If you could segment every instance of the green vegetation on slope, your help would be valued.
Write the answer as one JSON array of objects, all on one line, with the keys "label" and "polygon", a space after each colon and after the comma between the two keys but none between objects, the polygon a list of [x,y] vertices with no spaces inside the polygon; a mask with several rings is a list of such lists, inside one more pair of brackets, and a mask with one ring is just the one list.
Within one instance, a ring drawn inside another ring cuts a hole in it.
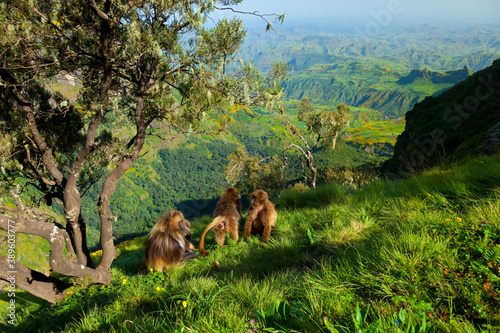
[{"label": "green vegetation on slope", "polygon": [[396,142],[396,138],[404,129],[404,119],[399,118],[391,121],[365,122],[362,126],[356,128],[352,128],[347,131],[347,138],[346,142],[349,144],[366,150],[373,151],[379,156],[384,156],[391,157],[393,152],[393,148]]},{"label": "green vegetation on slope", "polygon": [[267,69],[273,61],[286,61],[292,63],[297,71],[305,70],[317,64],[332,64],[337,57],[358,57],[369,58],[375,61],[392,62],[400,68],[405,67],[409,70],[428,68],[435,71],[446,71],[455,70],[466,66],[475,72],[489,66],[493,60],[500,56],[500,31],[472,28],[454,29],[426,25],[414,26],[404,26],[392,25],[384,29],[374,38],[367,38],[352,30],[352,23],[341,28],[334,22],[322,20],[302,21],[280,27],[280,35],[266,34],[259,28],[250,30],[240,52],[243,58],[254,61],[260,68]]},{"label": "green vegetation on slope", "polygon": [[405,76],[409,69],[399,64],[398,59],[384,59],[348,56],[349,57],[337,57],[329,64],[316,64],[305,70],[292,73],[285,85],[285,93],[288,98],[299,99],[305,96],[325,102],[336,104],[344,103],[354,106],[375,109],[384,115],[391,118],[400,117],[416,103],[427,96],[451,87],[465,78],[469,75],[468,70],[461,70],[442,73],[425,70],[421,71],[415,70]]},{"label": "green vegetation on slope", "polygon": [[[464,165],[446,169],[434,169],[422,175],[403,181],[380,181],[372,183],[359,192],[333,185],[325,186],[315,191],[285,193],[276,201],[279,215],[276,229],[269,244],[263,244],[256,238],[217,248],[212,238],[207,239],[211,256],[190,261],[183,267],[166,273],[150,272],[146,275],[137,274],[138,264],[143,261],[142,237],[118,246],[120,253],[113,266],[113,282],[108,286],[74,287],[73,294],[58,305],[52,306],[27,305],[18,311],[16,332],[101,332],[105,331],[136,332],[168,331],[173,332],[293,332],[409,332],[498,332],[500,320],[500,156],[473,159]],[[196,243],[209,217],[192,222],[193,239]]]}]

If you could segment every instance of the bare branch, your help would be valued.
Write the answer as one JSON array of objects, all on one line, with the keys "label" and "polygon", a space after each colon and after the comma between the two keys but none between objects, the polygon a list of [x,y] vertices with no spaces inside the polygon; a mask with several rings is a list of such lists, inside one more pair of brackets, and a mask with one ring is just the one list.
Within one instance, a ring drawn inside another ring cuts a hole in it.
[{"label": "bare branch", "polygon": [[2,205],[0,205],[0,211],[5,211],[14,213],[18,211],[16,210],[18,209],[9,207]]},{"label": "bare branch", "polygon": [[10,191],[11,194],[15,201],[16,207],[16,211],[18,220],[22,223],[26,222],[25,221],[24,212],[24,208],[21,200],[17,192],[18,187],[16,190],[17,191]]},{"label": "bare branch", "polygon": [[273,23],[266,19],[266,17],[274,17],[278,18],[278,23],[282,23],[284,19],[284,14],[280,15],[275,13],[266,14],[262,14],[258,11],[249,12],[236,10],[234,8],[228,7],[215,7],[215,9],[220,10],[229,10],[233,12],[234,13],[246,15],[251,15],[259,17],[267,23],[266,31],[271,30],[279,36],[281,36],[273,27]]},{"label": "bare branch", "polygon": [[89,0],[90,5],[95,11],[98,16],[107,21],[111,21],[110,20],[109,16],[100,9],[96,4],[94,0]]},{"label": "bare branch", "polygon": [[289,120],[285,115],[282,119],[286,122],[290,129],[292,133],[292,134],[299,138],[303,143],[308,151],[309,149],[310,151],[309,145],[305,137],[302,135],[300,133],[296,128]]}]

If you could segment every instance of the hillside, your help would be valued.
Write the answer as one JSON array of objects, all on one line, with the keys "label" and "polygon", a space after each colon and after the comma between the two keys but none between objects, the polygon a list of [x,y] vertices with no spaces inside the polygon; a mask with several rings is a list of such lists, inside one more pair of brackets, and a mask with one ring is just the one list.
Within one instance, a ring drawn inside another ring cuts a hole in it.
[{"label": "hillside", "polygon": [[285,21],[284,25],[280,26],[278,34],[265,33],[261,27],[250,29],[242,49],[241,56],[246,59],[253,60],[259,67],[264,69],[268,68],[273,61],[281,60],[292,63],[297,71],[305,70],[319,63],[333,63],[337,57],[359,57],[379,59],[388,62],[395,62],[405,67],[409,70],[426,68],[436,71],[444,71],[455,70],[466,66],[474,72],[483,69],[491,64],[493,60],[500,56],[500,31],[477,28],[446,28],[427,25],[404,26],[392,25],[383,30],[374,38],[364,35],[358,31],[352,22],[342,25],[328,20],[305,21]]},{"label": "hillside", "polygon": [[392,156],[394,146],[396,142],[396,137],[401,133],[404,128],[404,121],[403,117],[398,119],[383,121],[367,122],[360,126],[347,130],[345,137],[346,139],[346,143],[355,147],[374,153],[379,156],[390,157]]},{"label": "hillside", "polygon": [[399,118],[415,104],[427,96],[446,90],[469,76],[471,72],[466,68],[461,70],[442,72],[426,70],[413,70],[407,74],[407,69],[388,61],[382,61],[364,57],[350,57],[348,58],[336,58],[332,63],[322,64],[317,64],[306,70],[292,73],[289,80],[284,84],[286,97],[290,99],[300,99],[306,95],[322,104],[337,104],[344,103],[351,106],[373,109],[390,118]]},{"label": "hillside", "polygon": [[491,66],[477,73],[436,97],[429,97],[415,105],[413,109],[406,114],[406,126],[404,131],[398,138],[396,143],[393,157],[387,164],[390,171],[394,173],[409,172],[438,164],[444,162],[464,159],[471,155],[490,154],[500,151],[500,60],[496,60]]},{"label": "hillside", "polygon": [[[419,176],[403,181],[376,181],[358,192],[334,185],[324,186],[315,191],[300,192],[288,191],[275,201],[278,208],[278,222],[270,243],[265,245],[256,238],[217,248],[212,237],[207,238],[209,257],[192,260],[183,267],[164,274],[156,272],[138,274],[138,264],[143,262],[143,237],[117,245],[118,255],[112,266],[113,280],[109,286],[88,285],[82,280],[74,286],[65,300],[53,306],[31,300],[19,292],[16,328],[1,327],[8,332],[241,332],[448,332],[465,333],[494,332],[500,324],[500,230],[499,211],[500,155],[472,160],[465,164],[444,169],[435,168]],[[209,217],[192,221],[193,240],[196,244]],[[91,255],[97,263],[101,254],[97,252]]]}]

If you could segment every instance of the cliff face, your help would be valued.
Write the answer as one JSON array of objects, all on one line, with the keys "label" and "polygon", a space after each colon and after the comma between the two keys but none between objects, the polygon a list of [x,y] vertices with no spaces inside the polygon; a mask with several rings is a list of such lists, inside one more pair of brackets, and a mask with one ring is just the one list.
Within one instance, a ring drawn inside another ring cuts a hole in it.
[{"label": "cliff face", "polygon": [[378,110],[386,116],[392,118],[401,117],[403,112],[410,109],[412,106],[420,100],[421,96],[413,93],[393,91],[383,91],[372,89],[368,89],[357,94],[352,97],[352,98],[345,102],[346,104]]},{"label": "cliff face", "polygon": [[471,155],[499,153],[500,149],[499,133],[500,113],[500,58],[489,67],[478,72],[436,97],[428,97],[414,106],[406,115],[406,125],[405,130],[398,138],[396,143],[393,157],[386,163],[389,173],[406,173],[432,166],[438,163],[450,161],[459,161]]}]

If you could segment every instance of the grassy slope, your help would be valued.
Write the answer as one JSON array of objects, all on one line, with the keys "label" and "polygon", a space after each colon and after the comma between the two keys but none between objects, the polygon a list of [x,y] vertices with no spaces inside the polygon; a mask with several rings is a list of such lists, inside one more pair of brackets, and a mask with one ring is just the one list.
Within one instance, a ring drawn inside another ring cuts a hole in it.
[{"label": "grassy slope", "polygon": [[[166,143],[154,137],[148,138],[145,150],[146,155],[135,163],[120,180],[111,202],[111,210],[117,213],[118,219],[114,226],[114,236],[121,239],[145,234],[162,213],[173,208],[182,209],[188,218],[205,214],[210,210],[203,211],[206,202],[197,204],[191,199],[204,200],[216,198],[228,184],[223,173],[223,167],[227,162],[227,156],[241,144],[246,145],[252,156],[264,157],[275,154],[281,157],[281,150],[284,145],[284,140],[294,140],[293,136],[285,127],[283,121],[260,110],[256,110],[250,115],[243,112],[235,114],[236,123],[233,128],[235,134],[192,137],[181,143],[185,138],[178,139],[179,145],[173,149],[162,147]],[[369,160],[369,154],[341,143],[335,151],[317,152],[315,158],[316,166],[320,168],[320,177],[322,168],[333,164],[355,166]],[[87,222],[89,245],[93,248],[98,247],[100,222],[95,206],[99,193],[93,189],[84,199],[83,215]],[[292,180],[300,177],[298,161],[294,158],[284,176]],[[297,126],[304,127],[303,123],[292,120]],[[387,133],[380,133],[381,137]]]},{"label": "grassy slope", "polygon": [[[190,262],[182,268],[163,274],[153,272],[146,275],[137,275],[137,265],[142,259],[142,238],[119,245],[120,254],[114,263],[112,285],[74,288],[71,296],[59,305],[36,309],[39,305],[32,304],[18,310],[18,325],[16,332],[50,331],[83,332],[150,332],[155,331],[178,332],[258,332],[267,326],[267,331],[302,332],[352,332],[358,324],[359,332],[401,332],[418,324],[432,326],[436,332],[479,332],[488,325],[500,325],[500,220],[500,156],[476,159],[452,169],[434,169],[423,175],[401,182],[375,182],[357,193],[335,186],[322,187],[315,192],[286,192],[276,202],[280,213],[272,242],[266,245],[255,238],[219,249],[209,245],[210,256]],[[193,239],[196,243],[208,217],[193,221]],[[210,237],[206,243],[215,244]]]}]

